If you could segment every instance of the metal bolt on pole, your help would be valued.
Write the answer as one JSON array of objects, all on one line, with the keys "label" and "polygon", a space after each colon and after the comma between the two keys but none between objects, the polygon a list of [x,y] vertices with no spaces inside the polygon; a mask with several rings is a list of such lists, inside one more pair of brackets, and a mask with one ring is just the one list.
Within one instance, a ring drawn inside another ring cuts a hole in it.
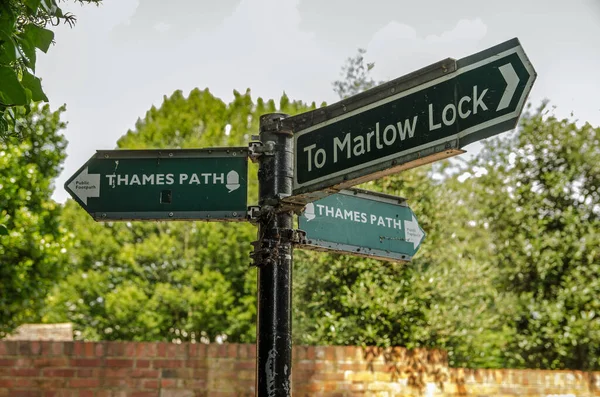
[{"label": "metal bolt on pole", "polygon": [[260,140],[264,146],[273,146],[273,152],[261,155],[258,159],[259,205],[261,209],[259,218],[258,239],[255,245],[254,262],[258,269],[257,345],[256,394],[260,397],[291,396],[291,362],[292,354],[291,321],[292,242],[293,212],[280,206],[280,198],[291,195],[292,191],[293,165],[293,138],[291,132],[282,130],[280,121],[289,116],[275,113],[262,115],[260,119]]}]

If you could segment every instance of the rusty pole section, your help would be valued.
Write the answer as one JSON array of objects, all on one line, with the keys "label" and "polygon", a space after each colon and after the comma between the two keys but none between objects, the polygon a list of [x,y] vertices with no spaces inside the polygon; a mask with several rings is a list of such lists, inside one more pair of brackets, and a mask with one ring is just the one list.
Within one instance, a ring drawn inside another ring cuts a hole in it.
[{"label": "rusty pole section", "polygon": [[262,145],[262,154],[258,159],[259,204],[260,208],[258,234],[258,240],[255,244],[254,263],[258,268],[257,341],[256,395],[261,397],[291,396],[291,362],[292,354],[291,321],[292,243],[294,235],[292,210],[281,207],[281,199],[292,194],[293,162],[293,137],[291,131],[282,129],[281,121],[288,115],[275,113],[262,115],[260,119],[260,141]]}]

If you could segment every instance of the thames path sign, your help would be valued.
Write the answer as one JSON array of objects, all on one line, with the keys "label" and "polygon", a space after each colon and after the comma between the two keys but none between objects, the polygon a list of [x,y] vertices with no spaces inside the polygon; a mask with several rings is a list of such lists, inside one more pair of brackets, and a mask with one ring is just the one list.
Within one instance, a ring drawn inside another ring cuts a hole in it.
[{"label": "thames path sign", "polygon": [[247,209],[247,158],[248,148],[226,148],[165,150],[125,150],[99,151],[65,183],[65,188],[76,201],[96,220],[183,220],[228,221],[245,220]]},{"label": "thames path sign", "polygon": [[306,203],[341,189],[399,171],[462,153],[462,148],[468,144],[515,127],[527,96],[536,77],[536,73],[516,38],[457,61],[450,58],[330,106],[285,119],[282,123],[294,132],[295,152],[293,195],[285,201]]},{"label": "thames path sign", "polygon": [[306,242],[300,246],[308,249],[337,252],[394,261],[410,261],[418,249],[425,236],[416,219],[414,214],[403,198],[357,189],[348,189],[308,204],[299,218],[299,228],[306,232]]}]

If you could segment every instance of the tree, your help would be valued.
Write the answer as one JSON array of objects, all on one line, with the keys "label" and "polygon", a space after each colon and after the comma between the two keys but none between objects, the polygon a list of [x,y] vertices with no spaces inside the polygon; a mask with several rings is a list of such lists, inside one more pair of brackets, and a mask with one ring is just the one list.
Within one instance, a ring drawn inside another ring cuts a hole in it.
[{"label": "tree", "polygon": [[469,180],[470,187],[480,200],[479,207],[483,216],[481,225],[492,232],[492,262],[500,271],[500,288],[509,291],[517,302],[506,311],[506,318],[515,331],[506,352],[507,362],[509,366],[591,370],[600,368],[600,333],[599,304],[600,284],[598,277],[600,266],[600,129],[587,124],[579,127],[573,121],[551,117],[543,105],[538,109],[523,116],[520,130],[510,139],[487,141],[480,157],[472,162],[468,171],[471,175],[483,174]]},{"label": "tree", "polygon": [[0,335],[4,335],[25,320],[35,320],[48,291],[56,281],[63,275],[66,262],[66,253],[70,246],[70,237],[58,220],[60,208],[51,198],[53,187],[53,179],[59,174],[65,155],[66,140],[59,132],[65,128],[65,123],[60,120],[64,107],[52,112],[48,106],[40,107],[34,105],[29,115],[17,117],[21,128],[27,132],[24,139],[17,145],[0,144],[0,221],[7,229],[4,235],[0,235]]},{"label": "tree", "polygon": [[[42,88],[40,79],[35,74],[36,50],[47,52],[54,38],[53,32],[46,28],[50,25],[56,26],[62,22],[73,26],[76,21],[75,16],[69,13],[64,13],[58,5],[60,0],[5,0],[0,3],[0,138],[4,139],[11,135],[21,137],[27,129],[18,122],[20,115],[30,111],[32,102],[49,101]],[[81,3],[93,3],[97,4],[102,0],[76,0]]]},{"label": "tree", "polygon": [[[472,211],[469,204],[472,200],[462,185],[443,175],[452,168],[448,161],[431,166],[421,167],[365,184],[363,188],[384,192],[407,198],[427,236],[419,252],[410,264],[397,264],[339,255],[304,253],[297,255],[294,284],[296,340],[301,343],[324,344],[431,347],[448,349],[451,365],[497,367],[502,365],[502,353],[508,334],[495,307],[504,300],[504,296],[498,293],[494,283],[496,273],[487,260],[489,236],[485,231],[477,231],[468,225],[480,214]],[[348,59],[342,70],[343,80],[335,82],[334,86],[341,99],[373,87],[375,83],[369,74],[374,64],[364,64],[364,51],[360,49],[358,55]]]},{"label": "tree", "polygon": [[[191,222],[155,223],[140,222],[122,223],[96,223],[70,200],[63,216],[64,225],[78,237],[71,255],[72,271],[68,278],[57,286],[49,300],[45,321],[72,321],[81,338],[95,340],[179,340],[249,342],[255,340],[256,292],[256,273],[249,265],[250,242],[256,239],[256,228],[246,223],[213,223]],[[159,108],[153,107],[118,142],[118,148],[179,148],[225,146],[246,146],[252,134],[258,132],[258,119],[261,114],[277,111],[275,101],[252,100],[249,90],[243,94],[235,92],[232,103],[225,103],[206,90],[193,89],[187,98],[178,90],[165,99]],[[292,102],[283,94],[278,110],[292,114],[309,108],[300,102]],[[257,197],[256,166],[250,166],[250,202]]]}]

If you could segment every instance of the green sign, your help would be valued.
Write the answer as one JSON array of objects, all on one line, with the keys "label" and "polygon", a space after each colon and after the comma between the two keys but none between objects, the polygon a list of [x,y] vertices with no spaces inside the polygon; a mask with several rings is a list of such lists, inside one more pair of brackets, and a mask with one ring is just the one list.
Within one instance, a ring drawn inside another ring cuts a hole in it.
[{"label": "green sign", "polygon": [[425,236],[416,219],[414,214],[402,198],[356,189],[348,189],[308,204],[299,218],[299,229],[306,231],[306,243],[302,247],[317,250],[333,251],[386,260],[410,261],[417,251]]},{"label": "green sign", "polygon": [[[465,145],[513,128],[516,124],[536,75],[534,70],[517,39],[513,39],[489,49],[459,60],[448,59],[330,106],[285,119],[283,123],[294,131],[295,145],[294,196],[326,189],[332,187],[337,190],[422,164],[461,153]],[[308,202],[312,199],[298,199],[297,202]],[[312,195],[313,199],[324,196]]]},{"label": "green sign", "polygon": [[192,220],[217,221],[228,220],[233,221],[245,219],[247,208],[247,148],[226,148],[163,150],[127,150],[99,151],[65,183],[65,188],[76,201],[97,221],[118,220]]}]

